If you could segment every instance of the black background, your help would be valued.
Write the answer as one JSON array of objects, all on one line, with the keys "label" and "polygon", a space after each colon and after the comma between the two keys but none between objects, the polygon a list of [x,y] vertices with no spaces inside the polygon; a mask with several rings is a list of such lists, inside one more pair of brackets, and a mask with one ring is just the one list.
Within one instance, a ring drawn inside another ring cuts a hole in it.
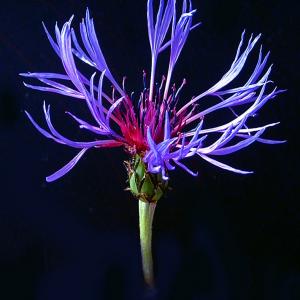
[{"label": "black background", "polygon": [[[279,127],[268,130],[266,136],[289,140],[286,144],[275,146],[256,144],[223,160],[237,167],[256,171],[253,175],[243,176],[228,173],[195,158],[188,165],[199,172],[199,176],[195,178],[178,169],[171,174],[172,191],[158,204],[154,224],[154,250],[157,291],[152,294],[144,290],[139,252],[137,203],[125,189],[126,175],[122,161],[127,158],[121,149],[90,151],[69,174],[57,182],[47,184],[44,178],[59,168],[76,154],[73,150],[42,138],[25,117],[24,109],[29,110],[36,119],[43,123],[42,100],[52,104],[54,122],[60,131],[73,138],[82,137],[75,124],[63,114],[65,110],[85,110],[85,106],[75,100],[61,96],[45,94],[26,89],[17,73],[29,71],[58,72],[62,68],[43,32],[41,21],[53,32],[55,20],[61,25],[74,13],[76,28],[88,5],[91,10],[102,49],[113,72],[119,80],[126,74],[129,90],[140,91],[142,70],[150,69],[150,54],[147,37],[145,1],[18,1],[10,0],[0,5],[0,92],[1,176],[0,227],[0,299],[73,299],[198,299],[209,300],[230,299],[257,300],[262,299],[283,300],[300,299],[300,273],[299,256],[300,212],[298,186],[299,150],[297,146],[299,105],[299,64],[300,58],[298,17],[300,6],[292,1],[192,1],[198,9],[196,18],[204,24],[192,33],[176,68],[174,80],[188,79],[187,90],[194,94],[206,90],[225,73],[233,60],[241,31],[263,33],[262,41],[265,49],[271,50],[270,62],[274,62],[272,78],[278,86],[289,90],[266,105],[255,119],[256,125],[281,120]],[[251,67],[258,53],[258,48],[249,60]],[[161,75],[166,65],[162,59]]]}]

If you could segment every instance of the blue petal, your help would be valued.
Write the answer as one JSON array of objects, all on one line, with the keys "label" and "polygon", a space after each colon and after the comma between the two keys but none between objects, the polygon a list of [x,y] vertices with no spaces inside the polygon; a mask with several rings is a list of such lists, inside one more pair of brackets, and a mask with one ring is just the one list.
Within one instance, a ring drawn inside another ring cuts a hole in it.
[{"label": "blue petal", "polygon": [[229,171],[241,174],[250,174],[254,172],[252,171],[246,171],[234,168],[230,166],[213,159],[203,154],[200,154],[198,153],[199,156],[210,163],[218,167],[226,170]]},{"label": "blue petal", "polygon": [[88,149],[89,148],[84,148],[68,163],[63,167],[50,176],[46,177],[46,181],[48,182],[52,182],[60,178],[66,174],[71,170],[73,169],[80,159],[85,153]]}]

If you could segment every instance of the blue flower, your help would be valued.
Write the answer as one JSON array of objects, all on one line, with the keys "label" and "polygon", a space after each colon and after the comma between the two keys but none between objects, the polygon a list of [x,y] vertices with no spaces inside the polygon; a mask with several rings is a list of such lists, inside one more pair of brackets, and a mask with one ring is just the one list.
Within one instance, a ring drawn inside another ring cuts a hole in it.
[{"label": "blue flower", "polygon": [[[256,127],[249,127],[247,123],[268,101],[274,98],[282,91],[276,87],[268,88],[274,84],[269,78],[272,66],[267,67],[269,54],[263,55],[262,48],[260,48],[256,65],[248,80],[243,85],[232,88],[227,88],[239,75],[244,67],[250,53],[259,41],[261,35],[251,36],[247,42],[243,31],[235,57],[229,69],[216,84],[191,99],[186,100],[183,106],[178,105],[182,90],[186,84],[185,78],[177,90],[172,81],[172,77],[176,64],[191,31],[201,23],[193,24],[193,18],[196,12],[190,1],[183,0],[182,7],[179,12],[175,0],[168,0],[167,5],[161,0],[155,18],[153,10],[153,0],[147,0],[147,16],[148,32],[151,51],[151,73],[149,83],[145,71],[143,77],[145,86],[136,102],[125,90],[125,78],[121,87],[110,71],[98,42],[93,21],[87,8],[85,19],[80,24],[80,41],[72,25],[73,17],[60,28],[55,25],[55,40],[44,26],[48,38],[52,47],[61,61],[64,69],[64,74],[50,73],[23,73],[22,76],[39,80],[43,85],[30,85],[25,83],[26,87],[46,92],[51,92],[78,99],[83,102],[89,111],[93,120],[88,122],[70,112],[66,113],[77,122],[79,127],[95,134],[96,139],[90,142],[73,141],[61,135],[53,126],[50,115],[50,106],[45,104],[43,108],[48,130],[43,129],[34,120],[30,114],[26,112],[31,122],[42,135],[57,142],[81,150],[74,158],[57,172],[46,178],[49,182],[58,179],[71,170],[88,150],[96,148],[113,147],[123,147],[129,155],[141,157],[149,173],[160,175],[165,182],[169,179],[169,172],[178,166],[192,175],[198,175],[184,164],[185,159],[195,156],[223,169],[242,174],[251,173],[227,165],[217,160],[217,156],[224,156],[240,150],[255,142],[274,144],[285,142],[261,138],[265,130],[278,124],[278,122]],[[232,120],[223,124],[216,124],[213,128],[206,127],[206,116],[220,110],[228,110],[232,115]],[[170,54],[167,72],[158,85],[157,81],[157,63],[159,55],[167,50]],[[77,67],[78,60],[88,65],[95,71],[91,76],[84,75]],[[198,101],[210,100],[212,95],[219,102],[203,110],[199,110]],[[112,87],[112,92],[103,92],[104,81],[108,81]],[[239,112],[234,111],[239,106]]]}]

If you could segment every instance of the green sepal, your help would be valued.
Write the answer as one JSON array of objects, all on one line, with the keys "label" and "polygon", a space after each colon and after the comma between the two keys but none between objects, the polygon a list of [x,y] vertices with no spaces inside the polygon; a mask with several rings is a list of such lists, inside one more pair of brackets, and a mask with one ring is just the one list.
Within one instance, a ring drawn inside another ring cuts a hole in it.
[{"label": "green sepal", "polygon": [[142,184],[140,192],[147,195],[147,196],[151,197],[153,196],[155,192],[155,188],[150,176],[148,175],[150,174],[146,174]]},{"label": "green sepal", "polygon": [[136,181],[136,175],[133,171],[129,178],[129,183],[131,192],[135,195],[138,195],[139,194],[138,187]]},{"label": "green sepal", "polygon": [[144,178],[146,170],[145,169],[145,165],[141,159],[139,157],[137,160],[136,169],[135,167],[135,172],[137,175],[140,181],[141,180]]},{"label": "green sepal", "polygon": [[152,203],[153,202],[157,202],[164,194],[168,190],[168,186],[167,181],[163,181],[161,174],[153,174],[148,172],[145,164],[142,159],[139,155],[135,155],[131,161],[126,163],[128,173],[129,181],[129,189],[136,198],[144,202]]},{"label": "green sepal", "polygon": [[154,202],[156,202],[163,196],[164,192],[160,186],[158,186],[156,190],[156,192],[152,199],[153,199]]}]

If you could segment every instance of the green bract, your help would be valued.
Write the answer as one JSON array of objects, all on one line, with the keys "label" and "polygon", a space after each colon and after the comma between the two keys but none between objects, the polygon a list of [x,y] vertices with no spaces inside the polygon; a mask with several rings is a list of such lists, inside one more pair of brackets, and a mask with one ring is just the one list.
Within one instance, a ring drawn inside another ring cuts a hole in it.
[{"label": "green bract", "polygon": [[163,196],[166,191],[168,187],[167,182],[163,180],[161,174],[154,174],[147,172],[146,166],[142,159],[139,155],[135,155],[132,160],[132,161],[128,163],[129,188],[132,194],[139,200],[150,203],[156,202]]}]

